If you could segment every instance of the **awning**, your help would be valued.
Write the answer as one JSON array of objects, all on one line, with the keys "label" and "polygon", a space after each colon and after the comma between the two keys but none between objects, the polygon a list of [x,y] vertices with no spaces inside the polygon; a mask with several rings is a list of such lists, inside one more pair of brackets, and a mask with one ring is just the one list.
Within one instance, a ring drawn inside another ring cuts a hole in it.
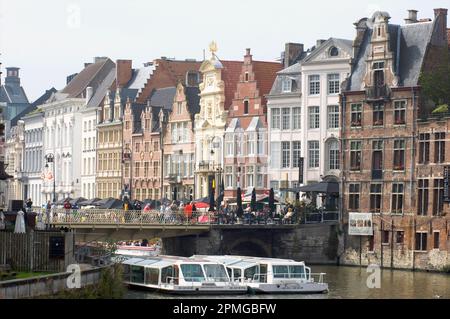
[{"label": "awning", "polygon": [[313,184],[312,184],[297,188],[298,192],[311,192],[320,193],[335,194],[339,194],[339,184],[336,182],[321,182]]}]

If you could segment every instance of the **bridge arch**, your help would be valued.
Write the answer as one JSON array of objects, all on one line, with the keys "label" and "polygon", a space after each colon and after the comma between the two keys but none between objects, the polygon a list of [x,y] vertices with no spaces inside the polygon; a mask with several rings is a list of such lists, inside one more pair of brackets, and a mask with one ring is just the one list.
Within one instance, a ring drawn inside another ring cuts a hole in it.
[{"label": "bridge arch", "polygon": [[231,255],[238,255],[258,257],[271,257],[271,250],[268,243],[256,238],[240,238],[228,245],[227,253]]}]

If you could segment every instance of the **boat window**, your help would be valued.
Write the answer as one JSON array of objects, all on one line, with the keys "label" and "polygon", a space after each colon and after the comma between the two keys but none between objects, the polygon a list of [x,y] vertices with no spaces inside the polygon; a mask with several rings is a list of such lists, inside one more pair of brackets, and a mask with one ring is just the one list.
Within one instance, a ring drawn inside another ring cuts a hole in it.
[{"label": "boat window", "polygon": [[214,281],[229,281],[227,274],[225,270],[225,267],[222,265],[216,264],[218,265],[210,264],[205,264],[204,267],[207,280]]},{"label": "boat window", "polygon": [[273,269],[274,278],[286,278],[289,276],[288,267],[289,266],[280,266],[282,265],[275,266],[274,264]]},{"label": "boat window", "polygon": [[146,284],[157,285],[159,284],[159,269],[155,268],[146,268]]},{"label": "boat window", "polygon": [[226,270],[227,268],[227,272],[230,279],[233,277],[232,274],[233,270],[232,269],[227,267]]},{"label": "boat window", "polygon": [[255,278],[255,274],[258,274],[258,267],[256,266],[255,266],[245,269],[244,273],[244,277],[246,280],[249,279],[253,280]]},{"label": "boat window", "polygon": [[240,281],[242,274],[241,269],[234,269],[234,280],[236,281]]},{"label": "boat window", "polygon": [[160,269],[162,270],[161,271],[161,283],[170,283],[172,279],[173,280],[175,276],[174,275],[174,268],[171,266]]},{"label": "boat window", "polygon": [[131,268],[131,282],[138,283],[144,283],[144,267],[132,265]]},{"label": "boat window", "polygon": [[296,265],[294,266],[289,266],[290,279],[291,278],[304,278],[305,274],[305,271],[304,266],[300,265]]},{"label": "boat window", "polygon": [[130,269],[130,265],[124,264],[123,265],[123,275],[124,281],[129,281],[130,279],[130,274],[131,270]]},{"label": "boat window", "polygon": [[205,278],[203,273],[202,268],[199,264],[182,264],[181,267],[181,271],[186,282],[197,282],[204,281]]},{"label": "boat window", "polygon": [[260,267],[260,272],[259,281],[265,283],[267,282],[267,268],[268,268],[267,264],[261,264]]}]

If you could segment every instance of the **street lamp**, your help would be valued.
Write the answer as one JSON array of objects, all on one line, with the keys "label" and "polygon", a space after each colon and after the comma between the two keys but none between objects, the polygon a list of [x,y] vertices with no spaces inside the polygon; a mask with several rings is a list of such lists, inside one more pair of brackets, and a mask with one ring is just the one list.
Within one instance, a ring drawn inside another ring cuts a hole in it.
[{"label": "street lamp", "polygon": [[129,166],[130,173],[129,184],[129,198],[131,201],[132,189],[132,171],[133,173],[132,166],[132,150],[128,147],[127,146],[124,150],[123,155],[123,163],[125,163],[125,161],[129,161],[130,165]]},{"label": "street lamp", "polygon": [[47,168],[49,168],[49,163],[53,163],[53,203],[56,203],[56,187],[55,164],[55,157],[53,153],[50,153],[46,155],[45,158],[47,161],[46,165],[44,166]]}]

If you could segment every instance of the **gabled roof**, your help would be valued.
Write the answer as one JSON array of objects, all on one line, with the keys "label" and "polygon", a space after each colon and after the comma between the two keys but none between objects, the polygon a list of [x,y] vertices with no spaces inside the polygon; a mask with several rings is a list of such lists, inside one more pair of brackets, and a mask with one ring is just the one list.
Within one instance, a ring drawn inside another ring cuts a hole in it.
[{"label": "gabled roof", "polygon": [[114,62],[107,58],[94,63],[87,65],[79,74],[74,77],[64,89],[59,92],[62,93],[67,94],[67,98],[83,98],[85,95],[85,91],[87,87],[93,87],[94,91],[100,86],[104,79],[110,72],[115,66]]},{"label": "gabled roof", "polygon": [[235,132],[236,129],[241,128],[241,126],[239,118],[233,118],[228,125],[225,132],[227,133],[231,133]]},{"label": "gabled roof", "polygon": [[133,119],[133,133],[142,133],[142,123],[141,116],[146,106],[146,105],[143,104],[133,103],[131,104],[131,108]]},{"label": "gabled roof", "polygon": [[329,38],[329,39],[316,48],[308,55],[302,60],[302,64],[305,64],[311,61],[320,54],[327,48],[333,46],[345,51],[347,55],[351,56],[353,51],[353,41],[345,39],[333,38]]},{"label": "gabled roof", "polygon": [[135,69],[133,71],[133,76],[128,85],[128,88],[133,89],[138,89],[138,94],[140,94],[148,81],[150,78],[155,68],[153,65],[148,65],[141,68]]},{"label": "gabled roof", "polygon": [[254,131],[254,132],[260,129],[264,128],[264,126],[259,117],[255,116],[257,117],[253,117],[251,122],[247,128],[246,131]]},{"label": "gabled roof", "polygon": [[18,121],[23,117],[35,111],[39,105],[44,104],[52,95],[54,93],[57,91],[53,86],[51,89],[47,90],[46,91],[42,96],[37,99],[29,106],[11,120],[11,125],[9,126],[13,127],[16,126]]},{"label": "gabled roof", "polygon": [[[428,45],[430,43],[434,27],[434,22],[419,22],[402,26],[388,24],[388,30],[390,34],[390,41],[389,45],[394,57],[394,72],[399,78],[399,86],[417,86]],[[366,22],[367,28],[364,34],[358,55],[355,59],[354,67],[348,83],[348,91],[359,91],[363,90],[363,79],[366,73],[366,60],[371,52],[371,47],[370,43],[373,31],[373,24]]]},{"label": "gabled roof", "polygon": [[93,96],[92,96],[87,105],[87,107],[98,107],[101,103],[105,97],[108,90],[111,87],[115,80],[116,74],[116,69],[115,67],[110,70],[110,71],[103,80],[94,92]]},{"label": "gabled roof", "polygon": [[161,107],[167,110],[171,110],[174,102],[174,98],[176,93],[176,87],[166,87],[168,88],[163,88],[154,90],[150,98],[150,105],[153,107]]},{"label": "gabled roof", "polygon": [[255,78],[257,82],[257,85],[259,89],[260,96],[264,96],[270,92],[273,84],[278,72],[282,69],[282,63],[273,62],[253,61],[253,69],[255,74]]},{"label": "gabled roof", "polygon": [[196,114],[200,112],[200,97],[199,95],[200,91],[198,87],[186,87],[185,90],[186,97],[188,110],[191,116],[192,120],[194,119],[195,115]]},{"label": "gabled roof", "polygon": [[28,99],[24,90],[20,85],[9,84],[5,84],[0,87],[0,102],[4,102],[14,104],[27,104],[29,103]]}]

